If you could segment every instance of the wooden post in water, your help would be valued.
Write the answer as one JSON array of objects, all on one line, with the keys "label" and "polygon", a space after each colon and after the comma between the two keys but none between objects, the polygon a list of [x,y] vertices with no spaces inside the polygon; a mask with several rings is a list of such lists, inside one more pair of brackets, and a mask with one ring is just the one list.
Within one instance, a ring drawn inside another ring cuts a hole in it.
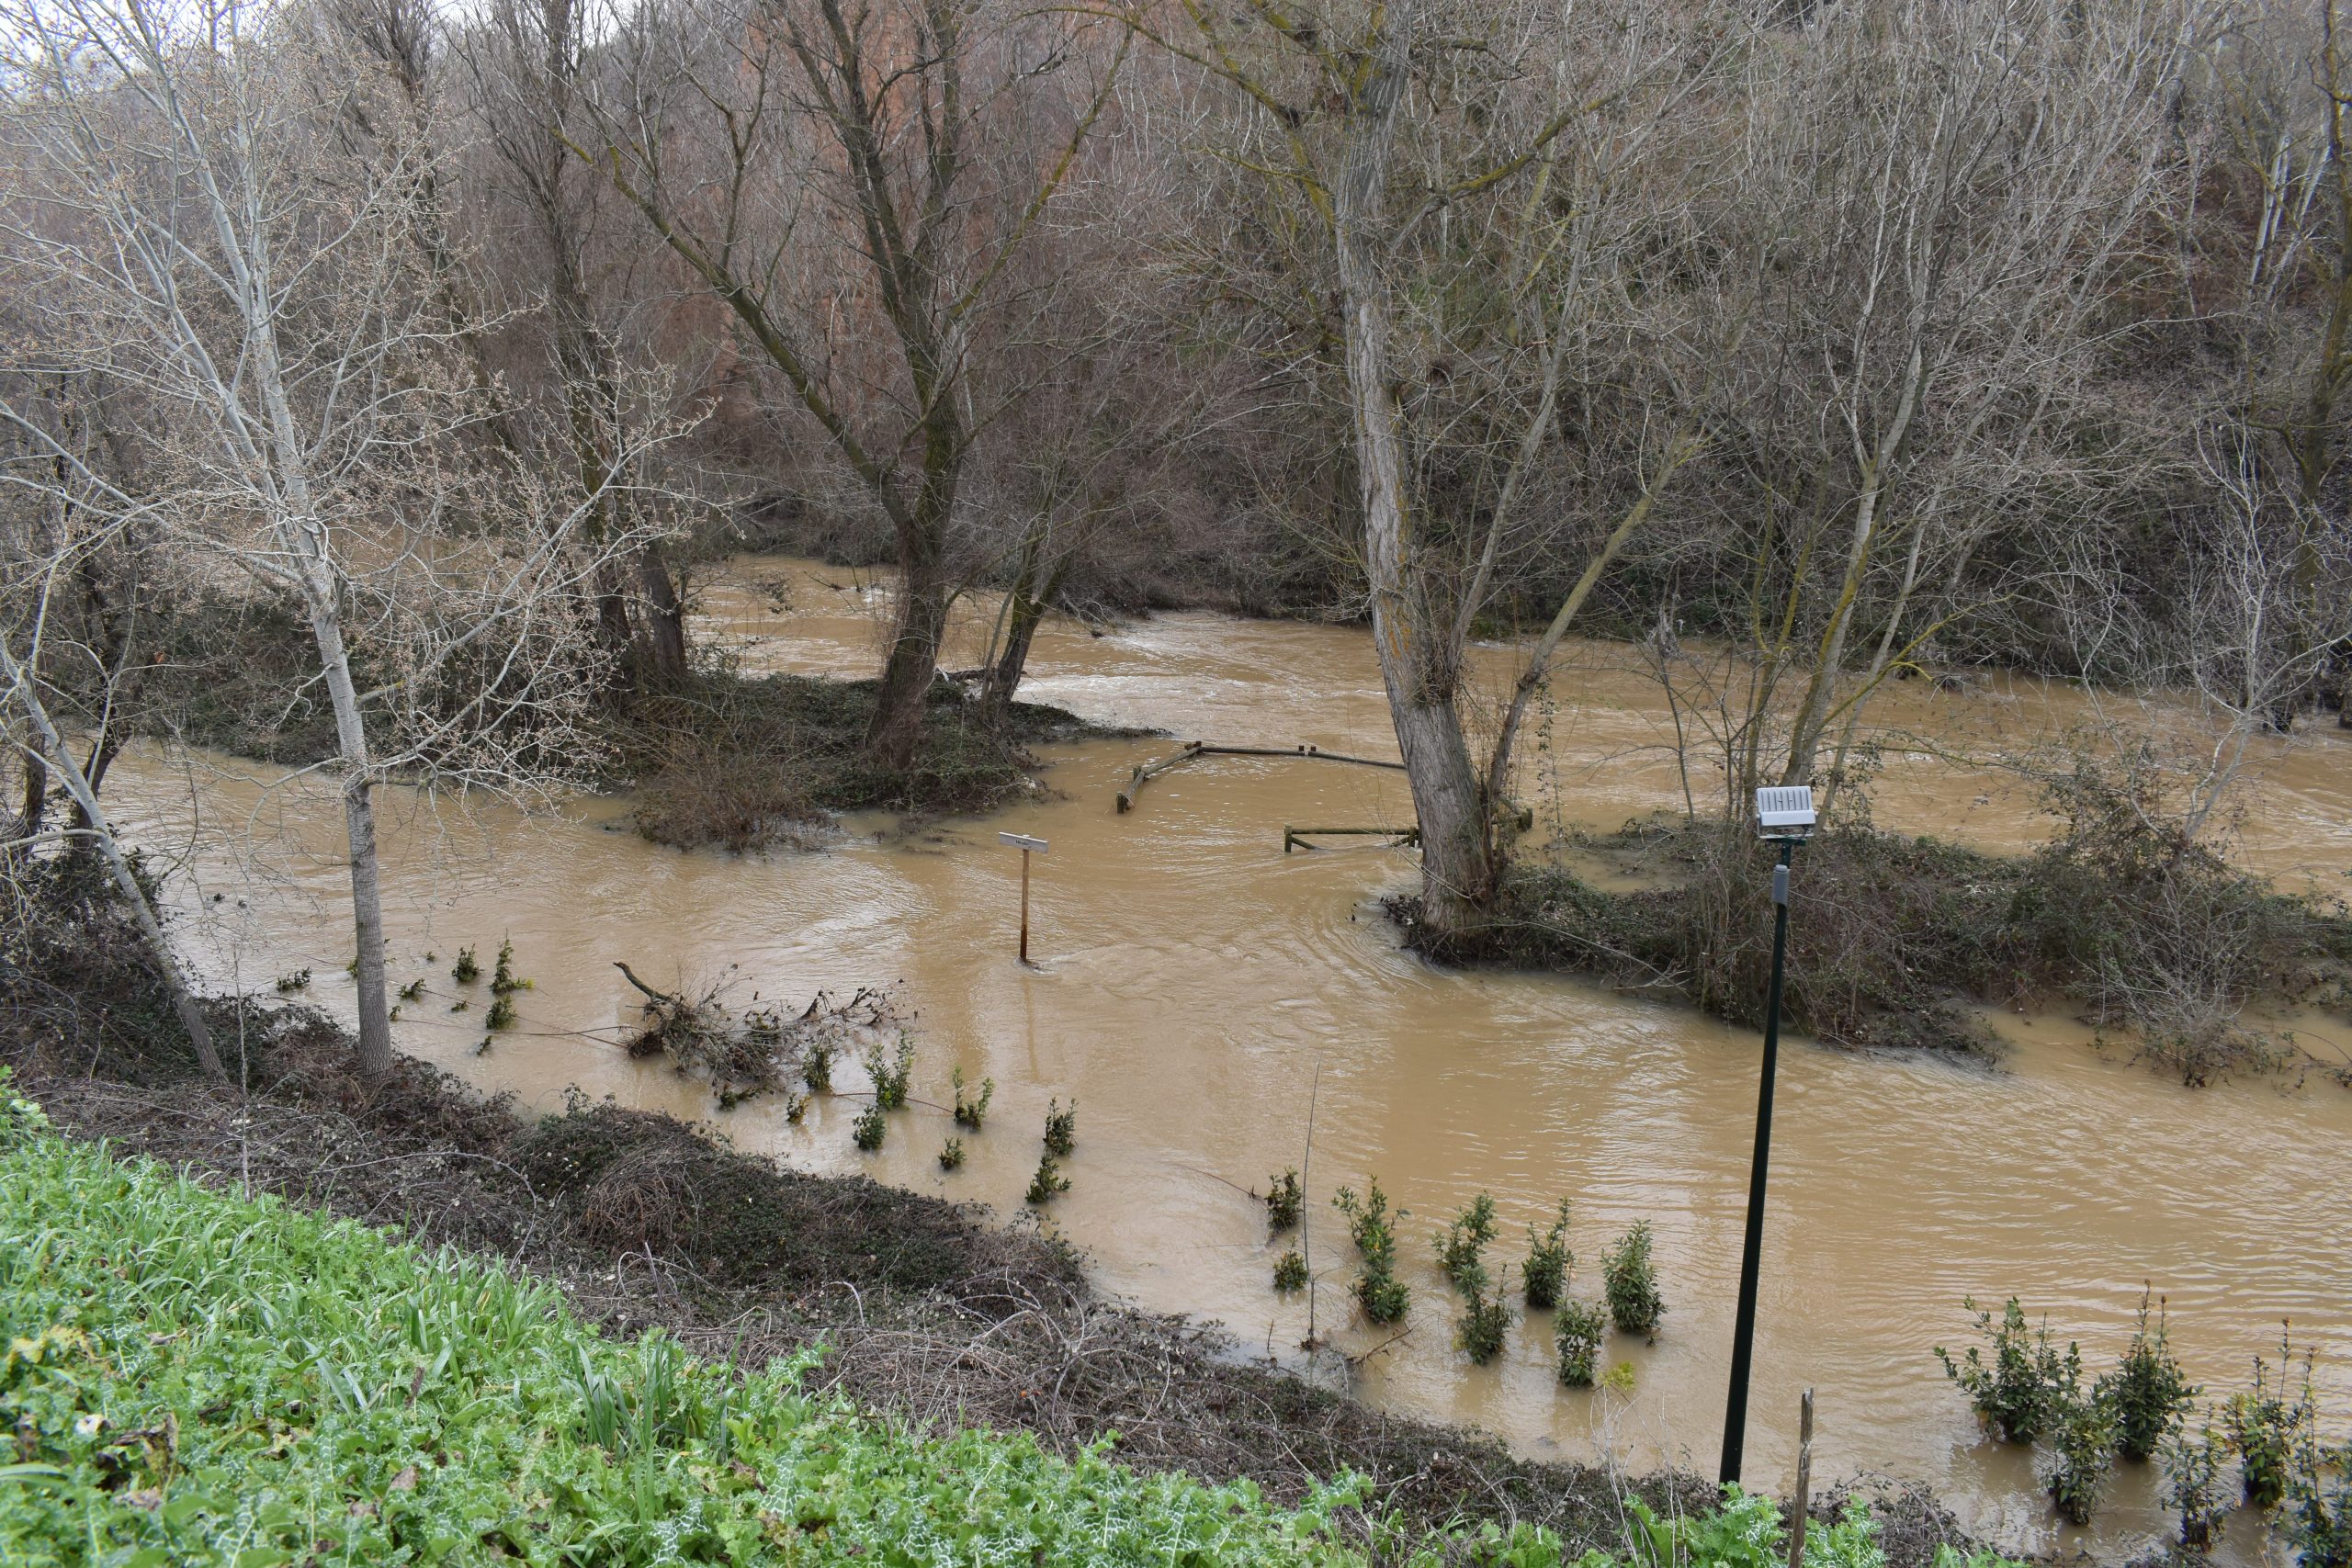
[{"label": "wooden post in water", "polygon": [[1019,949],[1019,963],[1028,964],[1030,865],[1031,852],[1043,854],[1048,852],[1048,842],[1041,838],[1009,832],[999,832],[1000,842],[1022,850],[1022,886]]},{"label": "wooden post in water", "polygon": [[1800,1441],[1796,1477],[1796,1489],[1790,1532],[1789,1568],[1801,1568],[1809,1512],[1810,1466],[1814,1420],[1814,1390],[1808,1387],[1802,1395]]}]

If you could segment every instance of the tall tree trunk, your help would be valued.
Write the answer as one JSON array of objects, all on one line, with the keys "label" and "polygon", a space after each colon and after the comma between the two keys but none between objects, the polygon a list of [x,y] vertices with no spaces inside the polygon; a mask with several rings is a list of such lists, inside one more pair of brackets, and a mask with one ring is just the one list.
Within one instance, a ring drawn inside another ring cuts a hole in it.
[{"label": "tall tree trunk", "polygon": [[938,552],[937,529],[901,530],[899,604],[897,626],[876,694],[876,705],[865,739],[868,756],[881,766],[900,772],[911,766],[920,742],[931,687],[935,678],[949,603],[948,583]]},{"label": "tall tree trunk", "polygon": [[[205,1075],[218,1084],[229,1081],[206,1021],[143,889],[140,886],[96,792],[51,718],[36,687],[5,644],[0,644],[0,671],[9,682],[47,759],[47,772],[55,773],[74,802],[77,818],[95,844],[147,948],[153,965]],[[42,772],[40,761],[28,754],[28,775]]]},{"label": "tall tree trunk", "polygon": [[1408,0],[1391,7],[1357,106],[1346,170],[1334,193],[1334,219],[1346,364],[1351,406],[1374,643],[1421,833],[1424,931],[1441,942],[1476,930],[1497,881],[1485,824],[1484,796],[1457,712],[1458,662],[1450,650],[1449,623],[1431,604],[1416,562],[1389,351],[1386,289],[1378,271],[1379,220],[1418,6]]},{"label": "tall tree trunk", "polygon": [[640,589],[650,609],[645,626],[649,665],[657,679],[673,681],[684,677],[688,664],[684,606],[664,553],[658,540],[649,540],[636,553]]},{"label": "tall tree trunk", "polygon": [[1008,728],[1012,705],[1025,670],[1025,663],[1037,628],[1060,587],[1070,558],[1067,552],[1039,583],[1043,547],[1037,528],[1024,539],[1019,571],[1007,597],[1005,639],[987,672],[980,701],[982,721],[991,734],[1001,736]]},{"label": "tall tree trunk", "polygon": [[315,563],[306,563],[305,586],[312,629],[335,717],[341,764],[341,786],[353,899],[358,1010],[358,1055],[363,1074],[372,1077],[388,1073],[393,1061],[389,1029],[390,1000],[380,889],[380,873],[372,800],[372,770],[365,729],[331,585]]}]

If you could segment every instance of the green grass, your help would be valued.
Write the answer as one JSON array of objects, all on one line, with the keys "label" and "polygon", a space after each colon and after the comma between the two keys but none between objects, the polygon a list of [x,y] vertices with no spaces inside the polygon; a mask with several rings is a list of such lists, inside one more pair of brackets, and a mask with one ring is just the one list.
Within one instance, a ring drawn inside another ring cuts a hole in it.
[{"label": "green grass", "polygon": [[[1785,1557],[1779,1510],[1733,1489],[1715,1512],[1666,1519],[1627,1498],[1625,1556],[1567,1557],[1548,1531],[1475,1523],[1433,1539],[1391,1516],[1357,1517],[1366,1488],[1351,1477],[1318,1490],[1296,1510],[1270,1505],[1252,1485],[1139,1473],[1110,1461],[1109,1439],[1063,1460],[1020,1433],[928,1436],[805,1387],[807,1356],[753,1372],[693,1358],[662,1336],[611,1340],[578,1320],[551,1286],[449,1251],[429,1252],[354,1223],[205,1188],[153,1164],[56,1136],[0,1070],[0,1562],[26,1567],[529,1562],[542,1564],[1015,1564],[1481,1563],[1537,1568],[1772,1568]],[[1821,1568],[1885,1568],[1874,1525],[1860,1508],[1808,1537],[1808,1562]],[[2010,1568],[1983,1556],[1964,1568]]]},{"label": "green grass", "polygon": [[537,1564],[857,1561],[864,1563],[1350,1562],[1329,1517],[1349,1494],[1329,1490],[1295,1513],[1267,1506],[1252,1489],[1134,1473],[1092,1450],[1065,1462],[1024,1437],[970,1432],[936,1439],[800,1390],[805,1361],[749,1374],[687,1357],[660,1337],[616,1343],[578,1322],[552,1289],[464,1257],[427,1253],[356,1224],[200,1188],[157,1167],[47,1135],[19,1111],[0,1134],[0,1429],[17,1434],[16,1461],[0,1469],[0,1559],[17,1565],[478,1562],[515,1556]]}]

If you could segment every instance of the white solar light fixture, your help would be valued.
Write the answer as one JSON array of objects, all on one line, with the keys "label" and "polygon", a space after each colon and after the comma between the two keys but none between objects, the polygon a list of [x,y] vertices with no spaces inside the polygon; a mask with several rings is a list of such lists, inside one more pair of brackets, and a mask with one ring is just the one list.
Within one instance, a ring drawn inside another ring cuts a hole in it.
[{"label": "white solar light fixture", "polygon": [[1760,787],[1756,791],[1756,810],[1759,836],[1768,840],[1805,839],[1817,821],[1811,785]]}]

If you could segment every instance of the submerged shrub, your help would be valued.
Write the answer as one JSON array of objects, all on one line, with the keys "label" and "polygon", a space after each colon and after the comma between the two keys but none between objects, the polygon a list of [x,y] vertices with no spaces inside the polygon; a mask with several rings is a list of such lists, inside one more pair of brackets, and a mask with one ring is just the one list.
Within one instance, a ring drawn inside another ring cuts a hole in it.
[{"label": "submerged shrub", "polygon": [[1666,1307],[1657,1284],[1651,1256],[1653,1239],[1647,1221],[1637,1222],[1605,1255],[1603,1266],[1604,1292],[1613,1324],[1622,1332],[1653,1337]]},{"label": "submerged shrub", "polygon": [[1295,1227],[1299,1224],[1303,1207],[1303,1193],[1299,1174],[1295,1168],[1290,1168],[1280,1177],[1270,1177],[1268,1192],[1265,1199],[1268,1211],[1270,1231],[1276,1234]]},{"label": "submerged shrub", "polygon": [[2286,1383],[2292,1348],[2283,1334],[2275,1383],[2265,1359],[2256,1356],[2254,1388],[2233,1394],[2223,1409],[2224,1426],[2240,1463],[2245,1500],[2259,1508],[2276,1507],[2287,1494],[2290,1467],[2308,1413],[2303,1404],[2288,1402]]},{"label": "submerged shrub", "polygon": [[420,999],[424,994],[424,981],[420,977],[401,987],[397,993],[402,1000],[413,1000]]},{"label": "submerged shrub", "polygon": [[1559,1382],[1570,1387],[1591,1387],[1595,1380],[1598,1352],[1606,1326],[1606,1316],[1599,1304],[1567,1298],[1561,1301],[1554,1326],[1558,1359]]},{"label": "submerged shrub", "polygon": [[1050,1100],[1045,1125],[1044,1145],[1048,1153],[1058,1157],[1069,1157],[1074,1150],[1074,1137],[1076,1101],[1066,1111],[1060,1108],[1057,1098]]},{"label": "submerged shrub", "polygon": [[1563,1198],[1553,1224],[1540,1235],[1532,1225],[1528,1227],[1529,1253],[1521,1272],[1526,1303],[1532,1309],[1548,1309],[1557,1305],[1566,1292],[1573,1257],[1566,1242],[1570,1213],[1570,1201]]},{"label": "submerged shrub", "polygon": [[312,971],[308,967],[281,975],[275,980],[275,990],[281,995],[294,994],[308,988],[312,980]]},{"label": "submerged shrub", "polygon": [[[2297,1549],[2300,1568],[2352,1568],[2352,1442],[2330,1450],[2318,1440],[2315,1421],[2303,1422],[2289,1482],[2289,1502],[2283,1521],[2284,1532]],[[2306,1380],[2304,1404],[2310,1405],[2310,1387]]]},{"label": "submerged shrub", "polygon": [[1308,1273],[1304,1258],[1298,1250],[1293,1249],[1284,1253],[1274,1266],[1272,1279],[1274,1287],[1277,1291],[1288,1293],[1305,1289],[1308,1281]]},{"label": "submerged shrub", "polygon": [[484,1018],[485,1027],[493,1032],[508,1029],[516,1021],[516,1014],[510,995],[496,995]]},{"label": "submerged shrub", "polygon": [[[1355,1295],[1368,1320],[1375,1324],[1388,1324],[1404,1318],[1409,1307],[1409,1287],[1395,1277],[1395,1233],[1386,1199],[1375,1179],[1369,1184],[1368,1196],[1360,1201],[1352,1190],[1343,1187],[1336,1193],[1332,1203],[1348,1218],[1351,1235],[1363,1257],[1363,1267],[1354,1285]],[[1408,1213],[1398,1209],[1393,1217],[1400,1221]]]},{"label": "submerged shrub", "polygon": [[2222,1476],[2229,1455],[2222,1436],[2209,1420],[2195,1439],[2177,1430],[2162,1449],[2163,1499],[2178,1517],[2180,1547],[2199,1556],[2210,1551],[2231,1506]]},{"label": "submerged shrub", "polygon": [[867,1046],[862,1059],[874,1086],[876,1106],[885,1111],[901,1109],[906,1103],[915,1053],[915,1045],[911,1035],[902,1031],[898,1037],[894,1052],[887,1061],[879,1043]]},{"label": "submerged shrub", "polygon": [[2168,1350],[2166,1319],[2162,1300],[2156,1303],[2157,1316],[2153,1335],[2149,1326],[2150,1298],[2144,1288],[2134,1336],[2117,1370],[2100,1380],[2099,1392],[2115,1412],[2118,1450],[2129,1459],[2143,1462],[2151,1458],[2177,1425],[2198,1393]]},{"label": "submerged shrub", "polygon": [[831,1087],[831,1074],[835,1049],[830,1041],[820,1040],[810,1044],[804,1056],[802,1065],[804,1083],[811,1093],[830,1093]]},{"label": "submerged shrub", "polygon": [[1505,1278],[1489,1294],[1482,1268],[1473,1284],[1464,1290],[1466,1303],[1463,1316],[1457,1321],[1456,1343],[1476,1364],[1485,1365],[1504,1348],[1511,1316],[1505,1298],[1508,1292],[1508,1266],[1504,1269]]},{"label": "submerged shrub", "polygon": [[2070,1343],[2052,1388],[2052,1461],[2042,1478],[2058,1511],[2069,1522],[2081,1527],[2090,1522],[2111,1466],[2117,1443],[2117,1422],[2113,1408],[2100,1390],[2083,1388],[2079,1350]]},{"label": "submerged shrub", "polygon": [[460,984],[469,984],[479,978],[481,973],[474,948],[470,945],[460,948],[451,973],[454,980]]},{"label": "submerged shrub", "polygon": [[983,1078],[977,1096],[967,1098],[963,1069],[958,1066],[951,1070],[951,1084],[953,1091],[953,1119],[956,1124],[977,1132],[983,1129],[994,1086],[992,1077]]},{"label": "submerged shrub", "polygon": [[503,940],[495,963],[494,973],[489,987],[492,993],[502,997],[516,990],[531,988],[533,982],[516,976],[514,971],[514,953],[511,940]]},{"label": "submerged shrub", "polygon": [[1470,1296],[1484,1289],[1487,1276],[1483,1265],[1483,1248],[1496,1235],[1495,1203],[1490,1194],[1480,1191],[1467,1207],[1453,1216],[1435,1240],[1441,1268],[1456,1290]]},{"label": "submerged shrub", "polygon": [[1980,1347],[1972,1346],[1957,1359],[1941,1346],[1933,1350],[1950,1378],[1965,1391],[1981,1420],[1996,1437],[2011,1443],[2030,1444],[2049,1427],[2056,1414],[2056,1390],[2064,1361],[2051,1343],[2046,1322],[2037,1336],[2030,1328],[2017,1297],[2007,1300],[2000,1325],[1995,1326],[1990,1313],[1975,1309],[1973,1298],[1963,1298],[1963,1308],[1976,1312],[1977,1329],[1994,1352],[1988,1364]]},{"label": "submerged shrub", "polygon": [[937,1156],[939,1166],[944,1170],[952,1171],[961,1167],[965,1160],[965,1150],[961,1138],[949,1138],[944,1145]]},{"label": "submerged shrub", "polygon": [[1070,1183],[1068,1178],[1060,1174],[1058,1164],[1055,1155],[1050,1151],[1044,1154],[1024,1195],[1025,1201],[1033,1205],[1042,1205],[1058,1194],[1069,1190]]},{"label": "submerged shrub", "polygon": [[875,1152],[884,1145],[888,1122],[878,1100],[866,1108],[853,1122],[854,1141],[858,1148],[866,1152]]}]

